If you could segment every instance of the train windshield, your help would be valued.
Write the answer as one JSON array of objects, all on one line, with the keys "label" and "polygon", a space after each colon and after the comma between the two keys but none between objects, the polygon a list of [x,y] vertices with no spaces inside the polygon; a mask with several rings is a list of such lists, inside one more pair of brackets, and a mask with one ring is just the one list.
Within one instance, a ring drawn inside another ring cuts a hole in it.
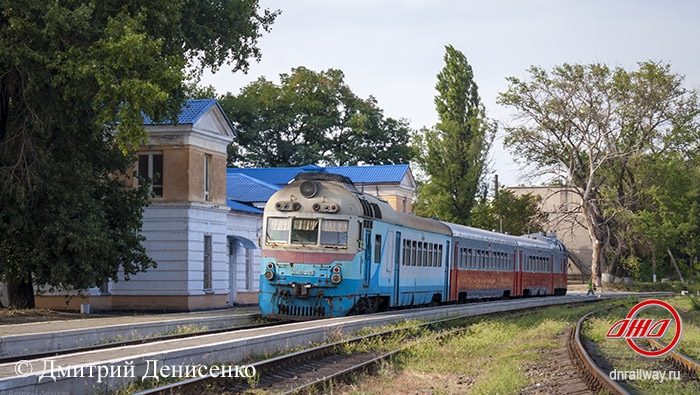
[{"label": "train windshield", "polygon": [[312,219],[294,218],[292,222],[291,241],[292,244],[311,245],[317,244],[319,232],[318,230],[319,220],[317,219]]},{"label": "train windshield", "polygon": [[332,246],[347,246],[348,236],[348,220],[340,220],[324,219],[321,223],[321,244]]},{"label": "train windshield", "polygon": [[289,239],[290,227],[290,222],[288,218],[268,217],[267,223],[266,238],[267,242],[287,243]]}]

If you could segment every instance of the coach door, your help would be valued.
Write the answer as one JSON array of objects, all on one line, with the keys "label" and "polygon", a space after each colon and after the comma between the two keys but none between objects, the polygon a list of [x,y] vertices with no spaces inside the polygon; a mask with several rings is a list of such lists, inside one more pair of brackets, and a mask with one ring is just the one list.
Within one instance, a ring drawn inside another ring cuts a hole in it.
[{"label": "coach door", "polygon": [[368,288],[369,284],[371,271],[371,267],[373,258],[372,251],[372,228],[365,228],[365,247],[364,264],[364,268],[363,286]]},{"label": "coach door", "polygon": [[399,290],[400,280],[400,268],[401,264],[400,260],[401,254],[401,232],[397,231],[394,246],[394,271],[393,282],[394,280],[393,289],[393,301],[392,305],[396,306],[400,304],[399,298],[400,294]]},{"label": "coach door", "polygon": [[450,241],[446,241],[445,255],[443,259],[444,269],[443,294],[443,301],[449,301],[450,266]]}]

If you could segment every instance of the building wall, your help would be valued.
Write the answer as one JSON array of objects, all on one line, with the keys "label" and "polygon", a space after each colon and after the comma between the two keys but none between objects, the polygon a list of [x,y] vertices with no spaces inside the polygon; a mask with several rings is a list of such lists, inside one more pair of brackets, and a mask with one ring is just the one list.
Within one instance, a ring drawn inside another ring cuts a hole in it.
[{"label": "building wall", "polygon": [[360,184],[355,186],[362,191],[386,201],[392,208],[398,212],[412,212],[413,208],[413,202],[415,198],[415,189],[411,189],[398,184]]},{"label": "building wall", "polygon": [[[592,258],[592,245],[586,228],[578,223],[586,223],[583,214],[579,212],[568,219],[564,219],[564,213],[575,209],[581,205],[581,197],[564,187],[552,186],[534,186],[532,187],[512,187],[508,188],[517,195],[533,194],[542,197],[540,207],[548,214],[549,219],[547,231],[555,231],[558,237],[564,244],[569,252],[573,254],[581,263],[586,273],[590,273]],[[569,272],[574,275],[579,273],[578,267],[570,262],[569,267]]]},{"label": "building wall", "polygon": [[[214,150],[196,147],[191,145],[147,145],[141,147],[138,153],[163,153],[163,196],[154,198],[154,202],[170,203],[175,202],[206,202],[204,192],[204,159],[206,155],[211,155],[210,184],[210,202],[222,205],[226,205],[226,155]],[[131,184],[136,185],[136,180],[129,176]]]},{"label": "building wall", "polygon": [[[227,215],[227,233],[236,239],[231,240],[235,245],[234,256],[229,256],[232,284],[230,301],[237,304],[256,304],[258,300],[259,283],[260,279],[261,251],[258,240],[262,227],[262,216],[232,211]],[[246,256],[249,252],[252,260],[248,271],[246,267]],[[241,240],[248,240],[247,247]]]}]

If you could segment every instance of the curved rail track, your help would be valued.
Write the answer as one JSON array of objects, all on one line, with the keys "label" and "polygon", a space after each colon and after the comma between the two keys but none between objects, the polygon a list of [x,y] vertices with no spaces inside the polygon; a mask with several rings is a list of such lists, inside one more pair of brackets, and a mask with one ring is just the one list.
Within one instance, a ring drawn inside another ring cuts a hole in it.
[{"label": "curved rail track", "polygon": [[[603,392],[611,394],[629,394],[631,393],[615,381],[610,378],[609,374],[601,369],[596,363],[586,349],[581,339],[581,329],[585,320],[597,312],[595,311],[585,315],[578,321],[576,326],[571,332],[567,343],[570,356],[572,360],[580,370],[589,389],[595,392]],[[665,358],[671,361],[674,365],[684,370],[692,376],[700,377],[700,362],[677,351],[673,351]],[[655,349],[660,349],[665,346],[654,339],[648,339],[650,346]]]},{"label": "curved rail track", "polygon": [[571,332],[567,343],[571,359],[580,370],[586,383],[590,389],[597,393],[604,391],[610,394],[622,394],[629,395],[629,392],[609,377],[610,376],[598,366],[592,358],[584,346],[581,340],[581,328],[586,319],[595,312],[590,312],[582,317]]},{"label": "curved rail track", "polygon": [[[700,361],[694,359],[688,356],[677,351],[673,351],[668,354],[667,359],[671,360],[672,363],[681,369],[685,370],[688,373],[696,377],[700,377]],[[666,346],[657,341],[652,339],[647,339],[653,349],[661,349]]]}]

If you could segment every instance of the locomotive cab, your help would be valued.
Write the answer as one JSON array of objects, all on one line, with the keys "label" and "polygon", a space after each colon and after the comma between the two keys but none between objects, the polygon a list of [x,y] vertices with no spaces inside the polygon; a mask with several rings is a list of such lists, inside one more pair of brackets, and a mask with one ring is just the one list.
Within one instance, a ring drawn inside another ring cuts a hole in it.
[{"label": "locomotive cab", "polygon": [[356,214],[363,211],[358,197],[360,193],[348,178],[338,175],[319,173],[302,173],[293,182],[272,196],[265,208],[262,242],[263,249],[260,306],[264,316],[297,320],[346,315],[354,302],[351,298],[336,296],[348,293],[347,288],[352,286],[360,275],[358,253],[362,248],[361,230],[362,223]]}]

